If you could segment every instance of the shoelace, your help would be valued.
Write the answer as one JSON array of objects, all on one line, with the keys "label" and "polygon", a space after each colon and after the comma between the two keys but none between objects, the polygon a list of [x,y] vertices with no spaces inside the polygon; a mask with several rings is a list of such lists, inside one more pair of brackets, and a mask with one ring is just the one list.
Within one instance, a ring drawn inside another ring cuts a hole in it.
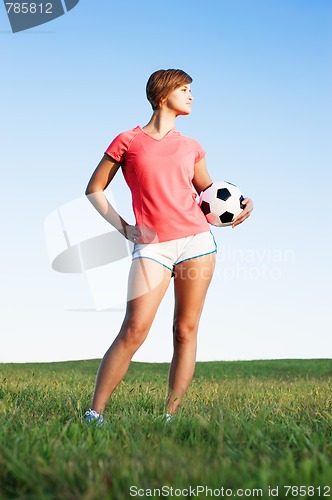
[{"label": "shoelace", "polygon": [[87,418],[97,420],[101,422],[103,421],[103,416],[97,413],[95,410],[90,409],[84,413]]}]

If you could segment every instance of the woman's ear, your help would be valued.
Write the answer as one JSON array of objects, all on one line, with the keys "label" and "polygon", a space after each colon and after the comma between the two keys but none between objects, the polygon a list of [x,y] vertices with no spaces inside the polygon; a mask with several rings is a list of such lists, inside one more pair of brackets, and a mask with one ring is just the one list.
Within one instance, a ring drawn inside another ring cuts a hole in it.
[{"label": "woman's ear", "polygon": [[160,109],[167,101],[167,96],[163,98],[161,99],[160,99],[158,108],[156,109]]}]

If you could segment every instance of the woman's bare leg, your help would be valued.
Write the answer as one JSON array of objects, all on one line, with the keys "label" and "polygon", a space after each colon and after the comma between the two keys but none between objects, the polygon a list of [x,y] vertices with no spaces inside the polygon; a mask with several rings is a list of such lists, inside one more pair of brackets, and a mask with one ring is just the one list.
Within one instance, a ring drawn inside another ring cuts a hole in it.
[{"label": "woman's bare leg", "polygon": [[104,356],[98,371],[93,399],[91,408],[100,413],[104,411],[105,406],[114,390],[122,380],[126,373],[133,355],[144,341],[149,331],[159,305],[167,289],[171,278],[171,271],[153,260],[143,258],[133,260],[129,276],[127,309],[124,320],[118,335]]},{"label": "woman's bare leg", "polygon": [[174,280],[175,294],[174,329],[173,333],[174,337],[174,352],[169,374],[169,388],[167,404],[167,412],[171,414],[176,413],[183,397],[187,390],[193,377],[196,361],[197,339],[197,334],[199,322],[207,291],[212,278],[215,265],[216,254],[210,254],[204,256],[189,260],[177,265],[175,269],[175,276]]}]

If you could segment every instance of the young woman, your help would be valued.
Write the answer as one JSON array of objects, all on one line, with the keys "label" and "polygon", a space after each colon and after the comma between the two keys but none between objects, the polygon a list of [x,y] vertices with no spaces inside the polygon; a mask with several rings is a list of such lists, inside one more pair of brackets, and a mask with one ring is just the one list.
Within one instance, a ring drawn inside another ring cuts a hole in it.
[{"label": "young woman", "polygon": [[[174,354],[170,365],[166,417],[167,422],[175,415],[193,377],[196,359],[197,334],[199,322],[205,298],[215,268],[216,246],[205,217],[196,201],[196,195],[212,184],[205,162],[205,152],[196,140],[183,136],[174,129],[177,116],[190,114],[193,100],[190,87],[192,80],[183,70],[158,70],[150,76],[146,88],[147,97],[152,106],[153,112],[151,119],[144,127],[138,126],[117,136],[106,150],[105,154],[88,183],[86,194],[98,212],[126,238],[134,244],[132,265],[129,273],[127,306],[124,320],[118,335],[104,356],[98,371],[92,405],[86,413],[87,422],[94,421],[101,425],[103,418],[102,413],[112,393],[125,375],[134,354],[146,338],[160,303],[173,276],[175,303],[173,333]],[[131,226],[114,210],[105,196],[104,191],[120,168],[131,191],[136,224]],[[250,215],[254,203],[247,198],[243,201],[245,208],[233,222],[233,226],[240,224]]]}]

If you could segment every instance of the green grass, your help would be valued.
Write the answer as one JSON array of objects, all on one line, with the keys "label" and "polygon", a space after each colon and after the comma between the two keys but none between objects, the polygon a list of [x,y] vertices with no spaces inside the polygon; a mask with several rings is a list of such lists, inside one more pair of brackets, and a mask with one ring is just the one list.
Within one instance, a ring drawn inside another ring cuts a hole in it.
[{"label": "green grass", "polygon": [[[332,491],[325,487],[331,486],[332,470],[332,360],[288,360],[197,363],[195,376],[176,421],[167,426],[158,417],[164,414],[168,364],[132,363],[126,377],[115,393],[105,412],[107,424],[104,428],[86,428],[82,415],[89,405],[99,361],[29,364],[0,364],[0,498],[41,499],[130,499],[130,485],[145,489],[138,498],[166,498],[166,490],[159,497],[149,490],[164,486],[173,487],[173,498],[189,498],[179,490],[199,485],[214,489],[229,488],[235,495],[238,488],[248,489],[246,498],[270,498],[268,488],[280,486],[278,498],[332,498]],[[301,497],[296,489],[286,495],[285,485],[312,486],[317,490],[303,490]],[[202,492],[198,498],[212,498]]]}]

